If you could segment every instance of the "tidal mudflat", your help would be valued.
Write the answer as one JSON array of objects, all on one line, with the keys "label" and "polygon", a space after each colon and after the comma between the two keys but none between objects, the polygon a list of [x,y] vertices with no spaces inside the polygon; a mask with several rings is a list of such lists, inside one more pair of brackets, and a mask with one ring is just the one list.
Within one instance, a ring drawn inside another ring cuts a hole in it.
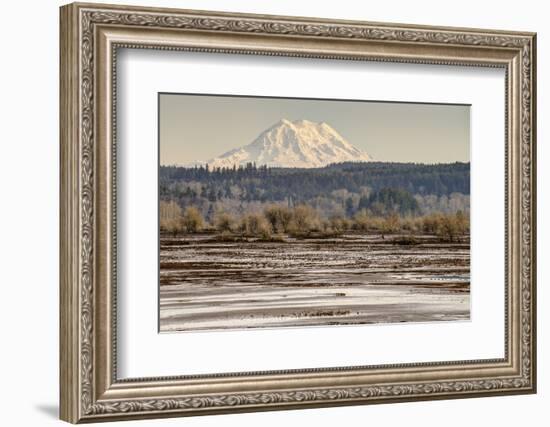
[{"label": "tidal mudflat", "polygon": [[310,238],[297,239],[286,236],[280,241],[261,241],[257,239],[237,239],[225,241],[211,234],[162,235],[160,243],[160,332],[279,327],[290,327],[384,323],[468,320],[470,315],[470,245],[467,236],[456,242],[444,242],[432,235],[416,235],[413,243],[400,236],[386,236],[352,233],[332,238]]}]

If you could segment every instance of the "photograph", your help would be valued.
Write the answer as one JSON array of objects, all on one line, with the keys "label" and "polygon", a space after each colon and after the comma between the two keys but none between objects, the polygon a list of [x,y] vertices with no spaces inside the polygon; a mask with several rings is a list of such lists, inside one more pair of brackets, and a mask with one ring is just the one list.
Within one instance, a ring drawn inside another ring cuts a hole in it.
[{"label": "photograph", "polygon": [[470,320],[470,105],[195,94],[159,93],[159,332],[449,321]]}]

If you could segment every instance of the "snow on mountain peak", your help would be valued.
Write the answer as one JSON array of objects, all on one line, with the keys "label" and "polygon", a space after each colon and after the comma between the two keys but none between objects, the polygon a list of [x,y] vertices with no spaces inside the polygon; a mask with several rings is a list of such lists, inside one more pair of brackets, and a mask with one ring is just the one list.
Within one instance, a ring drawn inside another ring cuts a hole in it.
[{"label": "snow on mountain peak", "polygon": [[332,163],[339,163],[349,161],[367,161],[371,160],[369,155],[353,146],[325,122],[317,123],[305,119],[293,121],[283,118],[258,136],[254,141],[243,147],[231,150],[207,162],[212,167],[230,167],[244,165],[248,163],[255,163],[259,166],[309,168],[322,167]]}]

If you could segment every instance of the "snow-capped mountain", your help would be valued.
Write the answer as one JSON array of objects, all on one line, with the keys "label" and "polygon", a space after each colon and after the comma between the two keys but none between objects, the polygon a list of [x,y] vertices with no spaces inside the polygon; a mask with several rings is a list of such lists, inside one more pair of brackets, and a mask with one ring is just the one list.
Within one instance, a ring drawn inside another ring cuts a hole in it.
[{"label": "snow-capped mountain", "polygon": [[259,166],[309,168],[322,167],[332,163],[339,163],[349,161],[367,161],[371,160],[370,156],[349,143],[329,125],[323,122],[317,123],[306,120],[291,121],[283,119],[263,132],[251,143],[243,147],[234,149],[206,162],[210,167],[230,167],[242,165],[251,162]]}]

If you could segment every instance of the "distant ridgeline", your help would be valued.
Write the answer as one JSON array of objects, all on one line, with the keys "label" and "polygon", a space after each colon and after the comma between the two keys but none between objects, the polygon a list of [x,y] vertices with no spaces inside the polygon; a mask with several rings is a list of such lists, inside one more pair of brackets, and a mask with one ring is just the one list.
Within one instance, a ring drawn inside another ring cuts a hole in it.
[{"label": "distant ridgeline", "polygon": [[196,205],[206,216],[210,216],[216,211],[222,210],[234,213],[258,209],[267,203],[284,203],[290,206],[307,203],[326,216],[343,214],[350,217],[364,208],[378,215],[396,211],[402,215],[441,212],[469,211],[470,177],[470,163],[428,164],[372,162],[356,163],[339,163],[320,168],[272,168],[251,164],[237,168],[216,168],[212,170],[206,166],[192,167],[161,166],[159,171],[160,187],[160,200],[174,201],[183,208]]}]

